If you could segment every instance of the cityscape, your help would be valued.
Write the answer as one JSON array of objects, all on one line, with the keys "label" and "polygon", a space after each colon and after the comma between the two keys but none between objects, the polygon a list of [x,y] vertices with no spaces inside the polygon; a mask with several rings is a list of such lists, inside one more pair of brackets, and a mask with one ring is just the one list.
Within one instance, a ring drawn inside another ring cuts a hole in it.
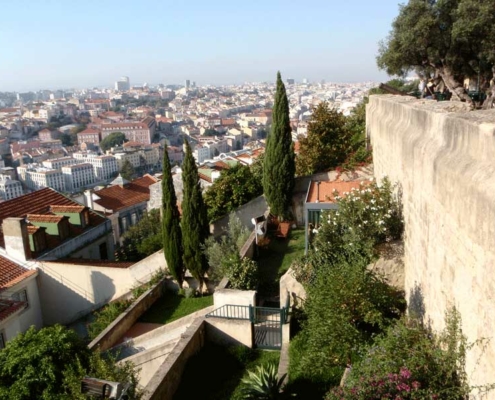
[{"label": "cityscape", "polygon": [[297,3],[292,1],[247,2],[97,1],[77,2],[26,1],[2,4],[0,83],[0,400],[66,399],[75,400],[370,400],[374,399],[431,400],[495,399],[495,354],[493,301],[495,249],[495,110],[495,4],[493,0],[407,0],[398,6],[395,0]]}]

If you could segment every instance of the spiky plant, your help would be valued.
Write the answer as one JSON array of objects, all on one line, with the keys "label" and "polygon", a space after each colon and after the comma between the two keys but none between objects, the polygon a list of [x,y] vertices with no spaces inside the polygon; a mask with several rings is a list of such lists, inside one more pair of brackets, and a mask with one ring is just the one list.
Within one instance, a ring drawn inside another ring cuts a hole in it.
[{"label": "spiky plant", "polygon": [[243,379],[242,381],[245,386],[242,391],[245,399],[268,400],[281,399],[280,392],[285,375],[285,374],[278,380],[276,366],[273,362],[266,366],[262,365],[257,367],[255,371],[248,371],[248,377]]}]

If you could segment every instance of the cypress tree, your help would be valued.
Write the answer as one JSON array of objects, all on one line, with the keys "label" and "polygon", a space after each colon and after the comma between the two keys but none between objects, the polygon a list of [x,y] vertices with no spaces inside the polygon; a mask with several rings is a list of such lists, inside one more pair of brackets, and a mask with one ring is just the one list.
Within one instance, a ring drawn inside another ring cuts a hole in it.
[{"label": "cypress tree", "polygon": [[290,218],[290,210],[294,185],[295,165],[295,159],[292,142],[290,121],[289,114],[289,107],[285,87],[282,81],[280,71],[277,74],[277,84],[274,104],[272,116],[272,127],[267,139],[263,169],[263,188],[271,213],[283,219]]},{"label": "cypress tree", "polygon": [[198,172],[194,158],[189,144],[186,139],[185,144],[186,149],[185,156],[183,163],[183,171],[182,175],[183,183],[182,222],[182,229],[184,252],[183,258],[186,267],[199,282],[200,291],[202,290],[204,278],[204,275],[208,269],[208,263],[201,246],[203,245],[209,234],[209,228],[207,216],[207,210],[202,195]]},{"label": "cypress tree", "polygon": [[163,246],[164,254],[168,267],[169,271],[182,289],[185,271],[183,259],[183,251],[182,234],[180,226],[180,216],[177,204],[177,200],[173,183],[170,164],[167,148],[165,145],[163,163],[162,192],[162,205],[163,209],[162,224]]}]

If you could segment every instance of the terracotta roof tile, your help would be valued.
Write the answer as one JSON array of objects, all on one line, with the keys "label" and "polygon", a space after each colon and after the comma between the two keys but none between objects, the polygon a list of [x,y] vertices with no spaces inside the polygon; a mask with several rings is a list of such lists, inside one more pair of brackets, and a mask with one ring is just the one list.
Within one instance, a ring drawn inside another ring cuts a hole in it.
[{"label": "terracotta roof tile", "polygon": [[344,196],[353,189],[359,189],[361,185],[366,183],[359,181],[326,181],[320,182],[312,181],[310,185],[307,201],[309,203],[335,203],[334,195],[336,190],[340,196]]},{"label": "terracotta roof tile", "polygon": [[4,299],[0,299],[0,321],[4,320],[11,315],[27,306],[27,303],[18,301]]},{"label": "terracotta roof tile", "polygon": [[30,270],[20,266],[17,264],[2,256],[0,256],[0,292],[5,289],[10,287],[32,275],[38,272],[35,270]]},{"label": "terracotta roof tile", "polygon": [[[50,206],[57,205],[80,206],[80,204],[64,196],[53,189],[49,188],[45,188],[40,190],[0,203],[0,246],[4,248],[4,242],[2,224],[5,218],[13,217],[24,218],[28,214],[46,214],[50,212]],[[94,212],[90,212],[90,226],[95,226],[104,222],[105,218],[99,215]]]},{"label": "terracotta roof tile", "polygon": [[87,207],[80,205],[52,205],[50,208],[51,212],[56,213],[79,213],[84,211]]},{"label": "terracotta roof tile", "polygon": [[150,175],[147,174],[141,178],[135,180],[124,186],[114,185],[95,192],[93,193],[101,199],[97,200],[94,200],[94,202],[104,208],[115,212],[121,209],[147,201],[150,199],[150,195],[149,186],[159,181]]},{"label": "terracotta roof tile", "polygon": [[59,215],[41,214],[43,215],[33,214],[27,214],[27,220],[31,222],[52,223],[58,223],[64,219],[68,218],[69,217]]}]

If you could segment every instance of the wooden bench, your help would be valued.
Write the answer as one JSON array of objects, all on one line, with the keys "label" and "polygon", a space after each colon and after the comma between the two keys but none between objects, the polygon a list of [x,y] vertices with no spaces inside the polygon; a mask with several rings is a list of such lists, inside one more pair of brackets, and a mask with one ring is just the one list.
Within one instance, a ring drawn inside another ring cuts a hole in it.
[{"label": "wooden bench", "polygon": [[276,233],[276,237],[286,239],[288,236],[290,231],[291,225],[289,222],[280,222],[277,229]]}]

